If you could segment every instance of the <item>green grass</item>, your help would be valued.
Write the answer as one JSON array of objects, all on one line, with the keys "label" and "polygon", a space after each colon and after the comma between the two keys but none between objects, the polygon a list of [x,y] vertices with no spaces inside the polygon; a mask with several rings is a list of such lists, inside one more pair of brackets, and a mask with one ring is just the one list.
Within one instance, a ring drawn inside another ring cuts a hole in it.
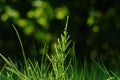
[{"label": "green grass", "polygon": [[[29,60],[31,59],[26,59],[26,58],[22,42],[19,35],[17,30],[13,24],[13,27],[17,35],[21,46],[23,58],[24,58],[24,64],[21,64],[21,66],[14,62],[10,59],[5,58],[1,53],[0,55],[2,58],[6,63],[3,67],[0,72],[0,80],[120,80],[120,77],[116,75],[117,74],[109,70],[107,70],[103,63],[99,62],[97,62],[93,57],[93,62],[96,64],[92,64],[90,67],[87,63],[87,61],[84,61],[84,64],[80,65],[78,65],[78,63],[76,59],[74,48],[74,44],[73,46],[70,46],[71,42],[70,37],[68,34],[67,29],[68,21],[68,17],[67,20],[65,28],[63,32],[60,37],[61,38],[58,38],[55,45],[51,55],[48,55],[46,45],[44,48],[44,54],[45,54],[42,58],[40,64],[35,60],[33,61]],[[44,58],[45,55],[50,62],[49,64],[47,63],[46,58]]]}]

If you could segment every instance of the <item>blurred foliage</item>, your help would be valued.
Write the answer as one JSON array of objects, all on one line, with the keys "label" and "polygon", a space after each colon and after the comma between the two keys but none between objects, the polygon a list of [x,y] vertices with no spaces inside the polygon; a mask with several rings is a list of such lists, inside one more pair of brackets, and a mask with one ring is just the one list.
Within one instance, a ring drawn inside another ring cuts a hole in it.
[{"label": "blurred foliage", "polygon": [[118,64],[114,56],[116,56],[116,46],[119,50],[120,44],[120,36],[119,38],[120,30],[120,1],[118,0],[98,0],[100,1],[94,0],[74,0],[76,1],[63,0],[57,1],[59,0],[8,0],[10,1],[4,0],[0,0],[0,52],[7,56],[11,56],[12,57],[17,56],[18,59],[20,59],[21,53],[19,48],[20,48],[18,40],[16,35],[12,27],[13,23],[17,28],[19,32],[23,42],[26,53],[29,57],[34,57],[36,56],[39,60],[40,54],[41,54],[43,50],[42,50],[45,43],[49,44],[52,47],[53,46],[55,41],[58,36],[62,31],[65,25],[66,20],[66,16],[70,17],[68,25],[68,30],[71,36],[71,39],[75,42],[76,42],[75,48],[76,54],[78,57],[78,59],[82,59],[85,57],[91,57],[89,56],[95,57],[100,56],[107,61],[109,61],[112,57],[113,63],[111,60],[111,64]]}]

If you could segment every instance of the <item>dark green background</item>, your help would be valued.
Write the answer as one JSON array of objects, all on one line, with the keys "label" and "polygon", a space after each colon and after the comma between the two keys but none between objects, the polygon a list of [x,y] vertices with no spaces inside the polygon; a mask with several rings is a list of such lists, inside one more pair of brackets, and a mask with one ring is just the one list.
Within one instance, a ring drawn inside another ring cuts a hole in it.
[{"label": "dark green background", "polygon": [[68,31],[71,36],[72,41],[76,43],[75,46],[75,50],[78,60],[81,61],[85,58],[89,59],[91,56],[94,57],[101,57],[107,64],[111,64],[117,66],[118,66],[118,62],[116,58],[118,53],[119,53],[120,43],[120,1],[118,0],[42,0],[0,0],[0,53],[7,57],[9,56],[12,58],[16,58],[19,60],[23,59],[22,58],[21,49],[15,32],[12,26],[13,23],[16,27],[21,37],[27,57],[31,58],[35,57],[38,59],[40,59],[43,49],[45,43],[49,45],[50,49],[52,48],[55,42],[57,37],[59,37],[65,26],[66,22],[67,16],[69,16]]}]

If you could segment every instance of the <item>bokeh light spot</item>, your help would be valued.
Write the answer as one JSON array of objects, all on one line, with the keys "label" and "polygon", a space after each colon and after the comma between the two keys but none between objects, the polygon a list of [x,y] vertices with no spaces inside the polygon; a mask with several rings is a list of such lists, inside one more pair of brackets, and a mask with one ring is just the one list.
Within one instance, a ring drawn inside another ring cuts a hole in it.
[{"label": "bokeh light spot", "polygon": [[42,2],[41,0],[35,0],[32,2],[32,6],[38,7],[41,6]]},{"label": "bokeh light spot", "polygon": [[60,7],[62,8],[58,7],[60,8],[56,8],[55,13],[56,11],[56,18],[61,20],[62,19],[66,16],[68,16],[68,12],[69,12],[67,8],[65,7]]},{"label": "bokeh light spot", "polygon": [[48,29],[49,28],[48,25],[47,20],[44,18],[40,18],[37,20],[38,24],[43,25],[41,26],[45,29]]},{"label": "bokeh light spot", "polygon": [[28,23],[25,19],[19,19],[17,22],[17,24],[21,27],[25,27]]},{"label": "bokeh light spot", "polygon": [[5,10],[7,15],[15,19],[18,19],[19,17],[19,12],[15,10],[8,6],[5,8]]},{"label": "bokeh light spot", "polygon": [[93,32],[99,32],[100,28],[99,30],[99,25],[98,27],[97,25],[93,27]]},{"label": "bokeh light spot", "polygon": [[90,16],[87,20],[87,24],[90,26],[92,26],[93,25],[95,21],[93,16]]},{"label": "bokeh light spot", "polygon": [[24,28],[24,32],[28,37],[33,31],[34,33],[34,27],[31,25]]},{"label": "bokeh light spot", "polygon": [[34,16],[34,12],[33,11],[29,11],[27,14],[27,17],[32,18]]},{"label": "bokeh light spot", "polygon": [[4,22],[8,20],[9,16],[7,14],[3,14],[1,17],[1,20]]}]

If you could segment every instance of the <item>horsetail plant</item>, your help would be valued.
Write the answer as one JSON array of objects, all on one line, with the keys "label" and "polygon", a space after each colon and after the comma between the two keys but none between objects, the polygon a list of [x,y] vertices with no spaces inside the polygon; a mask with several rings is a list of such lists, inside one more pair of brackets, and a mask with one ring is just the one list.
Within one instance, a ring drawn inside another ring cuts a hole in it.
[{"label": "horsetail plant", "polygon": [[68,49],[69,46],[71,42],[69,39],[70,37],[68,34],[67,30],[68,22],[68,16],[67,19],[66,26],[65,26],[63,34],[61,34],[61,37],[57,39],[57,42],[54,47],[56,47],[54,49],[56,50],[54,52],[51,56],[51,57],[47,55],[49,59],[52,64],[53,69],[55,77],[55,80],[67,80],[65,78],[65,74],[67,69],[69,66],[69,64],[66,68],[65,65],[65,60],[67,56],[69,53],[70,49]]}]

